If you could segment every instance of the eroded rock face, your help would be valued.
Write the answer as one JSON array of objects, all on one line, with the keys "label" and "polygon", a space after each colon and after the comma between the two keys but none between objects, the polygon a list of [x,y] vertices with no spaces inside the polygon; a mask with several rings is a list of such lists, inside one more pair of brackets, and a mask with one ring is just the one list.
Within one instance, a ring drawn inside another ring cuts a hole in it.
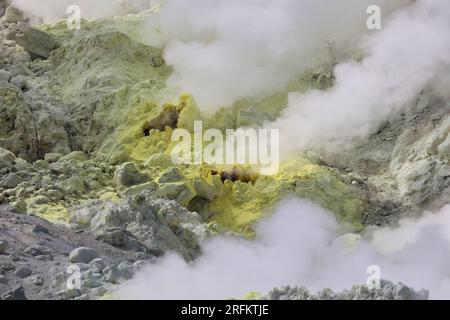
[{"label": "eroded rock face", "polygon": [[342,169],[346,172],[346,176],[368,191],[369,197],[369,208],[363,220],[365,224],[386,225],[394,221],[404,214],[419,214],[425,209],[432,207],[436,209],[442,205],[443,199],[447,199],[450,191],[450,164],[447,151],[447,144],[449,140],[449,123],[450,106],[447,100],[432,90],[426,89],[411,105],[409,111],[403,114],[399,114],[361,145],[348,152],[341,154],[337,157],[330,157],[326,159],[327,163]]},{"label": "eroded rock face", "polygon": [[[49,93],[45,86],[45,82],[40,77],[50,70],[51,66],[43,60],[32,61],[30,54],[17,47],[16,41],[19,35],[26,35],[23,41],[30,38],[31,29],[25,19],[15,22],[10,22],[4,18],[0,22],[0,126],[0,146],[12,151],[15,155],[28,161],[35,161],[50,152],[59,152],[65,154],[71,151],[65,120],[61,113],[63,108],[59,105],[55,107],[49,99]],[[45,46],[45,40],[40,38],[34,41],[36,46]],[[7,12],[16,12],[11,7]],[[43,38],[46,33],[40,31]]]},{"label": "eroded rock face", "polygon": [[36,127],[32,125],[34,122],[31,106],[27,101],[27,97],[15,86],[8,84],[4,84],[0,89],[0,146],[9,150],[19,157],[30,160],[36,159],[38,151],[38,145]]},{"label": "eroded rock face", "polygon": [[114,245],[132,250],[149,252],[155,255],[160,255],[169,250],[176,251],[189,260],[195,257],[199,252],[199,242],[207,236],[208,232],[200,217],[197,213],[190,212],[174,201],[153,198],[150,191],[145,191],[140,194],[129,197],[117,204],[110,201],[95,200],[69,209],[69,214],[72,222],[80,227],[96,234],[98,238]]},{"label": "eroded rock face", "polygon": [[[410,201],[420,205],[424,204],[440,195],[450,187],[450,161],[448,145],[448,141],[450,141],[450,115],[444,115],[440,117],[437,117],[431,122],[409,128],[398,139],[392,155],[393,159],[391,165],[391,169],[398,182],[398,188],[401,195]],[[450,105],[446,108],[450,111]]]}]

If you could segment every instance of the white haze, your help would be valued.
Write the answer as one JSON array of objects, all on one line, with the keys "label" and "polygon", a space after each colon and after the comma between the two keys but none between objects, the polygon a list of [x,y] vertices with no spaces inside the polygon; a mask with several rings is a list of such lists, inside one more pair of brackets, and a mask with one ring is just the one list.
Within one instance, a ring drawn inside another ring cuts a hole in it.
[{"label": "white haze", "polygon": [[[303,71],[314,66],[319,52],[332,41],[336,54],[359,42],[364,50],[366,58],[361,62],[344,62],[335,67],[336,85],[328,91],[311,91],[304,94],[290,93],[288,106],[281,118],[267,126],[280,129],[283,155],[293,150],[320,149],[335,151],[349,146],[375,132],[383,122],[407,108],[423,89],[431,84],[439,90],[447,90],[450,79],[450,2],[446,0],[251,0],[244,1],[236,0],[127,0],[14,0],[14,5],[47,21],[65,17],[65,10],[70,3],[80,5],[83,17],[102,17],[120,14],[126,4],[141,10],[159,2],[163,3],[161,11],[150,16],[144,26],[148,43],[163,48],[166,62],[173,67],[173,73],[167,83],[174,92],[189,91],[193,94],[201,109],[210,110],[229,105],[242,98],[265,96],[282,89]],[[382,8],[382,31],[368,31],[366,25],[367,7],[374,3]]]},{"label": "white haze", "polygon": [[[355,41],[367,31],[366,23],[368,6],[374,4],[373,0],[221,0],[166,0],[160,13],[149,18],[147,25],[147,37],[150,44],[164,48],[166,62],[175,69],[167,84],[172,88],[192,93],[201,109],[210,110],[228,106],[242,98],[267,96],[285,88],[287,84],[302,72],[314,65],[316,53],[332,41],[337,51]],[[381,6],[385,17],[396,9],[410,2],[409,0],[379,0],[375,3]]]},{"label": "white haze", "polygon": [[119,297],[126,299],[220,299],[244,296],[247,292],[254,291],[267,292],[276,286],[287,285],[296,285],[305,286],[313,291],[329,288],[336,290],[350,288],[355,284],[365,284],[369,276],[366,272],[368,266],[375,265],[381,266],[381,278],[402,282],[417,289],[425,288],[429,290],[432,298],[450,298],[450,257],[448,253],[450,249],[450,206],[444,207],[439,213],[428,213],[417,220],[405,220],[395,229],[379,229],[372,234],[370,240],[361,241],[352,248],[342,245],[343,241],[334,242],[339,236],[340,227],[331,213],[311,203],[299,200],[286,200],[274,215],[260,222],[256,229],[258,237],[257,241],[247,241],[234,238],[219,237],[211,240],[203,245],[203,254],[191,265],[175,254],[169,254],[155,264],[146,266],[130,281],[122,285],[118,291]]},{"label": "white haze", "polygon": [[415,5],[401,12],[379,32],[367,39],[365,43],[366,58],[360,63],[350,62],[338,65],[335,69],[336,82],[334,87],[327,91],[311,91],[305,94],[292,93],[289,98],[288,108],[280,119],[269,125],[281,129],[281,139],[285,150],[301,150],[320,147],[334,151],[350,146],[356,140],[364,138],[378,130],[380,124],[402,111],[407,110],[411,103],[426,86],[433,86],[438,90],[448,91],[448,85],[450,78],[450,2],[446,0],[418,0]]},{"label": "white haze", "polygon": [[35,23],[42,22],[51,23],[67,17],[66,11],[69,6],[76,5],[80,7],[82,18],[101,18],[121,15],[133,12],[138,12],[147,9],[154,0],[12,0],[11,4],[38,19]]}]

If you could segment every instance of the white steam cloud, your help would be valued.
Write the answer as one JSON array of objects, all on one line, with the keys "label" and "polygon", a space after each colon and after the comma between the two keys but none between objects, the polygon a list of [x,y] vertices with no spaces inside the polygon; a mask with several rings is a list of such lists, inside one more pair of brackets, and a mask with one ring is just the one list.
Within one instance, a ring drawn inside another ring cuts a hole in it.
[{"label": "white steam cloud", "polygon": [[188,264],[181,258],[174,254],[169,254],[155,264],[147,266],[138,273],[135,278],[121,286],[118,293],[121,298],[128,299],[221,299],[233,297],[241,297],[250,291],[267,292],[276,286],[287,285],[298,285],[305,286],[313,291],[329,288],[336,290],[349,288],[358,283],[365,284],[369,276],[366,272],[368,266],[377,265],[381,268],[381,278],[403,282],[418,289],[424,288],[430,290],[431,298],[450,298],[450,257],[448,253],[450,249],[450,206],[445,207],[437,214],[428,213],[417,220],[403,220],[398,228],[390,229],[380,229],[374,232],[369,239],[356,242],[351,246],[346,245],[344,241],[335,241],[339,236],[340,227],[332,214],[313,204],[299,200],[288,200],[283,203],[274,215],[260,222],[257,228],[258,240],[253,242],[231,238],[218,237],[204,244],[203,253],[194,263]]},{"label": "white steam cloud", "polygon": [[[409,106],[411,101],[431,82],[437,88],[446,90],[450,81],[450,2],[446,0],[252,0],[245,1],[235,0],[95,0],[13,0],[14,5],[47,21],[63,18],[68,5],[75,4],[81,7],[83,17],[103,17],[119,14],[128,6],[141,10],[161,1],[162,11],[148,17],[145,28],[147,40],[152,45],[163,47],[166,62],[174,68],[168,84],[175,92],[188,91],[193,94],[201,108],[207,110],[229,105],[242,98],[266,96],[282,89],[299,74],[317,63],[316,58],[329,41],[338,52],[362,41],[366,58],[361,62],[349,62],[340,64],[335,68],[336,82],[334,87],[327,91],[312,91],[305,94],[291,93],[287,108],[281,118],[267,126],[281,128],[282,148],[286,151],[323,148],[333,151],[350,146],[354,141],[366,137],[377,130],[382,123]],[[382,31],[367,31],[367,7],[374,4],[382,8]]]},{"label": "white steam cloud", "polygon": [[67,17],[66,12],[67,8],[72,5],[80,6],[82,18],[102,18],[126,14],[134,11],[138,12],[149,8],[151,4],[154,0],[38,0],[11,0],[12,5],[31,15],[36,18],[41,22],[51,23]]},{"label": "white steam cloud", "polygon": [[329,150],[335,151],[352,145],[355,140],[364,138],[376,131],[382,123],[402,110],[407,110],[411,103],[425,87],[432,85],[436,88],[448,90],[450,76],[450,2],[446,0],[418,0],[413,6],[402,11],[378,33],[369,38],[365,43],[366,57],[361,63],[351,62],[338,65],[335,69],[336,82],[334,87],[327,91],[312,91],[306,94],[292,93],[289,98],[289,105],[283,116],[270,125],[281,129],[281,135],[285,150],[302,150],[309,148],[325,147]]},{"label": "white steam cloud", "polygon": [[[366,24],[368,6],[374,4],[374,0],[249,0],[245,1],[237,0],[166,0],[160,13],[150,17],[147,24],[148,40],[153,46],[165,46],[165,58],[167,63],[173,67],[174,71],[168,82],[169,86],[180,91],[188,91],[193,94],[200,108],[208,110],[228,106],[242,98],[265,96],[286,88],[287,84],[302,72],[313,65],[317,51],[326,46],[327,42],[332,41],[338,49],[357,39],[368,31]],[[409,0],[377,0],[376,3],[383,9],[383,13],[387,15],[396,9],[410,2]]]}]

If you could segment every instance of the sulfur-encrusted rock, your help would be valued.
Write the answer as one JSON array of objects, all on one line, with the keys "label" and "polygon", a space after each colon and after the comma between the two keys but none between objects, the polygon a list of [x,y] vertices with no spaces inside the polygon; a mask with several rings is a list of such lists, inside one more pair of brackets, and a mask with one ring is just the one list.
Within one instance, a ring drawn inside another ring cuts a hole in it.
[{"label": "sulfur-encrusted rock", "polygon": [[152,155],[151,155],[145,163],[146,166],[153,167],[157,166],[163,168],[167,168],[174,165],[170,157],[170,156],[161,153],[157,153]]},{"label": "sulfur-encrusted rock", "polygon": [[37,161],[33,164],[33,166],[34,168],[40,170],[44,170],[49,168],[49,162],[45,160],[39,160]]},{"label": "sulfur-encrusted rock", "polygon": [[25,278],[31,275],[32,274],[32,270],[28,267],[26,266],[22,266],[18,268],[17,268],[14,273],[16,277],[21,278]]},{"label": "sulfur-encrusted rock", "polygon": [[114,283],[114,284],[118,282],[120,277],[120,273],[116,266],[109,266],[105,268],[102,273],[104,276],[105,281],[110,283]]},{"label": "sulfur-encrusted rock", "polygon": [[5,240],[0,240],[0,254],[4,254],[8,248],[8,242]]},{"label": "sulfur-encrusted rock", "polygon": [[217,189],[213,186],[207,183],[204,179],[200,177],[196,177],[194,180],[194,188],[196,193],[198,197],[200,197],[209,201],[213,201],[217,196],[218,194]]},{"label": "sulfur-encrusted rock", "polygon": [[90,262],[91,267],[92,265],[92,270],[97,273],[101,273],[104,269],[105,268],[105,264],[102,258],[96,258]]},{"label": "sulfur-encrusted rock", "polygon": [[58,153],[48,153],[44,155],[44,160],[48,161],[49,163],[53,163],[58,161],[62,156],[62,154]]},{"label": "sulfur-encrusted rock", "polygon": [[159,189],[151,193],[156,197],[165,198],[170,200],[174,200],[184,207],[187,207],[190,201],[195,198],[196,194],[193,188],[190,183],[186,182],[177,182],[171,183],[160,184]]}]

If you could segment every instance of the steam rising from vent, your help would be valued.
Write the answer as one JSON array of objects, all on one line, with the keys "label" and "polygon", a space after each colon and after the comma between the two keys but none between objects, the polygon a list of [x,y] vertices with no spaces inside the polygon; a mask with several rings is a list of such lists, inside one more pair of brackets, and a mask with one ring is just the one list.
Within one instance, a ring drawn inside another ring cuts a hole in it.
[{"label": "steam rising from vent", "polygon": [[336,82],[334,87],[327,91],[314,91],[304,94],[294,93],[290,94],[288,107],[281,119],[272,124],[275,128],[282,128],[281,139],[284,143],[283,147],[288,150],[297,150],[325,148],[334,151],[351,146],[355,140],[364,138],[378,130],[380,124],[410,107],[413,101],[425,87],[431,86],[440,91],[447,92],[450,74],[450,2],[443,0],[420,0],[413,6],[400,12],[388,25],[365,41],[366,58],[360,63],[350,62],[338,65],[335,69]]},{"label": "steam rising from vent", "polygon": [[[180,91],[189,91],[194,95],[201,109],[208,110],[225,107],[242,98],[267,96],[285,88],[287,84],[302,72],[314,65],[317,53],[332,41],[337,52],[359,39],[366,31],[367,7],[375,2],[371,0],[250,0],[246,1],[234,0],[197,0],[193,1],[177,0],[166,0],[160,13],[149,18],[147,25],[149,43],[156,46],[165,47],[165,59],[175,70],[168,84]],[[388,21],[388,14],[411,1],[405,0],[379,0],[375,1],[383,10],[384,18]]]},{"label": "steam rising from vent", "polygon": [[418,289],[424,288],[430,290],[431,298],[450,298],[450,258],[448,254],[450,247],[450,205],[444,208],[437,214],[428,213],[418,220],[403,220],[398,228],[377,230],[367,237],[371,240],[350,242],[338,237],[340,228],[332,214],[313,204],[298,200],[290,200],[282,204],[276,213],[259,224],[257,228],[258,240],[254,242],[224,237],[216,238],[204,244],[202,256],[190,265],[174,254],[169,254],[155,264],[145,267],[135,278],[120,287],[119,296],[124,299],[219,299],[244,296],[247,292],[256,290],[264,293],[276,286],[285,285],[298,285],[305,286],[314,292],[327,287],[337,291],[349,288],[358,283],[365,284],[369,275],[365,272],[370,265],[378,265],[381,269],[381,278],[401,281]]}]

